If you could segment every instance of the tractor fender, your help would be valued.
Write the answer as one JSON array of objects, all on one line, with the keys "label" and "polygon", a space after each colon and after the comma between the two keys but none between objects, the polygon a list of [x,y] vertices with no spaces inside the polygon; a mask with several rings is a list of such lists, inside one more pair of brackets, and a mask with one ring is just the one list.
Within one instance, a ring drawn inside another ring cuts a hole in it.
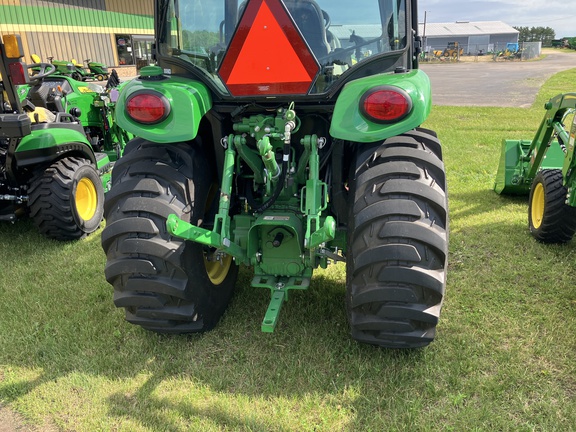
[{"label": "tractor fender", "polygon": [[[422,70],[413,70],[409,72],[379,74],[351,81],[344,86],[336,102],[330,128],[330,135],[334,138],[363,143],[375,142],[404,133],[421,125],[429,115],[432,103],[431,88],[429,77]],[[412,103],[412,107],[409,113],[398,121],[391,123],[374,122],[363,114],[361,109],[362,97],[369,91],[380,86],[386,86],[392,88],[398,88],[410,97]]]},{"label": "tractor fender", "polygon": [[37,130],[33,130],[31,134],[23,137],[14,154],[17,166],[21,167],[37,165],[51,162],[62,157],[64,154],[73,154],[88,159],[96,166],[96,160],[95,155],[85,135],[77,130],[64,127],[59,128],[48,128]]},{"label": "tractor fender", "polygon": [[[212,107],[212,100],[208,88],[201,83],[177,77],[162,77],[162,79],[134,79],[127,83],[120,92],[115,111],[116,121],[119,127],[132,134],[153,142],[162,143],[171,143],[191,140],[195,138],[202,118]],[[165,99],[169,108],[169,114],[160,122],[153,124],[146,124],[138,123],[129,116],[126,107],[127,103],[136,93],[141,94],[146,92],[161,94]]]}]

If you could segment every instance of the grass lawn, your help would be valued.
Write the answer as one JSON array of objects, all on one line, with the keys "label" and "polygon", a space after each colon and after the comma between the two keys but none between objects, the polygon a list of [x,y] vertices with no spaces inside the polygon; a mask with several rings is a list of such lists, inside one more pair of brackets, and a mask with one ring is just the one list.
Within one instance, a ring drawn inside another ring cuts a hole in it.
[{"label": "grass lawn", "polygon": [[209,334],[189,336],[159,336],[128,324],[112,302],[112,290],[103,277],[105,258],[100,246],[100,232],[76,243],[62,243],[42,238],[28,221],[0,225],[0,405],[20,415],[29,426],[52,431],[414,431],[564,431],[576,429],[576,271],[571,264],[576,255],[576,243],[555,247],[534,242],[527,229],[527,198],[501,197],[492,191],[502,139],[532,138],[544,113],[543,104],[550,96],[575,89],[576,69],[557,74],[544,85],[533,109],[456,107],[435,107],[425,126],[436,130],[443,143],[448,177],[451,230],[447,294],[436,341],[426,349],[404,352],[357,344],[349,338],[344,305],[344,267],[339,265],[316,273],[308,292],[295,292],[284,307],[276,333],[264,334],[258,329],[269,300],[269,291],[249,288],[250,273],[241,272],[237,293],[219,326]]}]

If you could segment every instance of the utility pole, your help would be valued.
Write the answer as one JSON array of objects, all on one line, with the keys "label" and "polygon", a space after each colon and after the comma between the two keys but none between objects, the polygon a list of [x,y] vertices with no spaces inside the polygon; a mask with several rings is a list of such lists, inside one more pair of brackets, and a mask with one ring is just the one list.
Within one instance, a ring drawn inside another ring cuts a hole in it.
[{"label": "utility pole", "polygon": [[426,48],[427,50],[426,33],[427,15],[427,11],[425,11],[424,14],[423,32],[422,36],[423,52],[424,52],[426,56],[427,54]]}]

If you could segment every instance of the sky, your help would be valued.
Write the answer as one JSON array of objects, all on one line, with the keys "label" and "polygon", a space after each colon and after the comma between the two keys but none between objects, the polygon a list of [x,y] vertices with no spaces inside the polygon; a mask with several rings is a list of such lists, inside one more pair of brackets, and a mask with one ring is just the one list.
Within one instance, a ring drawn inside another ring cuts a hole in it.
[{"label": "sky", "polygon": [[419,22],[423,24],[425,15],[427,23],[441,23],[461,21],[501,21],[512,26],[533,27],[551,27],[555,32],[556,38],[569,37],[576,37],[576,9],[572,0],[485,0],[481,1],[473,0],[419,0]]}]

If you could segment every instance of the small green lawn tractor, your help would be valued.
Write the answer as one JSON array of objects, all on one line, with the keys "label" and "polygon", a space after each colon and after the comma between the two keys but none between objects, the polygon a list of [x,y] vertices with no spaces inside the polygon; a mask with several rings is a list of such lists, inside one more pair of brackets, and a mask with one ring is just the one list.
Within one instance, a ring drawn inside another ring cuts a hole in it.
[{"label": "small green lawn tractor", "polygon": [[[65,75],[72,76],[76,71],[76,66],[70,61],[56,60],[52,57],[47,57],[49,62],[56,68],[56,73],[61,75]],[[32,55],[32,61],[36,64],[40,64],[42,63],[40,59],[37,55]],[[37,66],[30,69],[34,75],[38,70]],[[77,75],[75,79],[79,78]]]},{"label": "small green lawn tractor", "polygon": [[434,339],[446,284],[448,231],[446,178],[440,142],[434,132],[420,127],[431,110],[430,80],[417,66],[421,49],[415,0],[358,0],[354,5],[328,0],[159,0],[155,2],[155,65],[143,68],[140,76],[123,87],[115,112],[119,126],[139,137],[131,141],[112,172],[112,187],[105,202],[106,227],[102,234],[102,245],[107,257],[105,276],[114,287],[114,304],[125,309],[127,321],[159,333],[203,332],[214,327],[230,302],[240,264],[253,269],[252,286],[270,289],[271,301],[260,326],[265,333],[275,330],[280,311],[292,291],[308,289],[314,269],[327,267],[330,262],[346,262],[346,307],[353,339],[384,347],[410,348],[426,346]]},{"label": "small green lawn tractor", "polygon": [[91,59],[85,59],[84,61],[88,68],[93,79],[100,81],[108,80],[109,76],[108,68],[105,64],[98,62],[91,61]]},{"label": "small green lawn tractor", "polygon": [[[92,62],[90,58],[84,60],[86,66],[78,62],[74,59],[67,61],[56,60],[52,57],[48,57],[49,62],[56,67],[56,73],[69,76],[78,81],[83,81],[94,80],[101,81],[108,80],[110,75],[108,71],[108,67],[102,63],[96,62]],[[33,63],[41,63],[40,57],[33,53],[31,56]],[[37,72],[37,66],[31,69],[33,74]]]},{"label": "small green lawn tractor", "polygon": [[[22,60],[23,52],[19,35],[5,35],[0,46],[0,74],[2,78],[2,90],[0,100],[0,220],[14,222],[20,217],[29,215],[42,233],[48,237],[60,240],[72,240],[81,238],[97,229],[103,218],[104,192],[109,189],[112,165],[120,156],[130,136],[115,125],[112,118],[113,102],[110,97],[119,91],[111,87],[108,91],[99,85],[79,82],[67,76],[57,75],[55,66],[46,62],[27,66]],[[29,77],[29,70],[35,70],[35,75]]]},{"label": "small green lawn tractor", "polygon": [[96,62],[92,62],[91,59],[85,59],[84,62],[86,66],[83,64],[78,63],[74,58],[70,61],[74,65],[75,69],[71,75],[75,79],[79,81],[95,80],[99,81],[103,81],[109,78],[108,70],[107,66],[101,63]]},{"label": "small green lawn tractor", "polygon": [[546,113],[533,140],[504,140],[494,189],[498,194],[529,195],[528,225],[531,233],[537,240],[547,243],[564,243],[570,241],[576,231],[576,161],[574,157],[576,130],[576,93],[566,93],[555,97],[545,104]]}]

